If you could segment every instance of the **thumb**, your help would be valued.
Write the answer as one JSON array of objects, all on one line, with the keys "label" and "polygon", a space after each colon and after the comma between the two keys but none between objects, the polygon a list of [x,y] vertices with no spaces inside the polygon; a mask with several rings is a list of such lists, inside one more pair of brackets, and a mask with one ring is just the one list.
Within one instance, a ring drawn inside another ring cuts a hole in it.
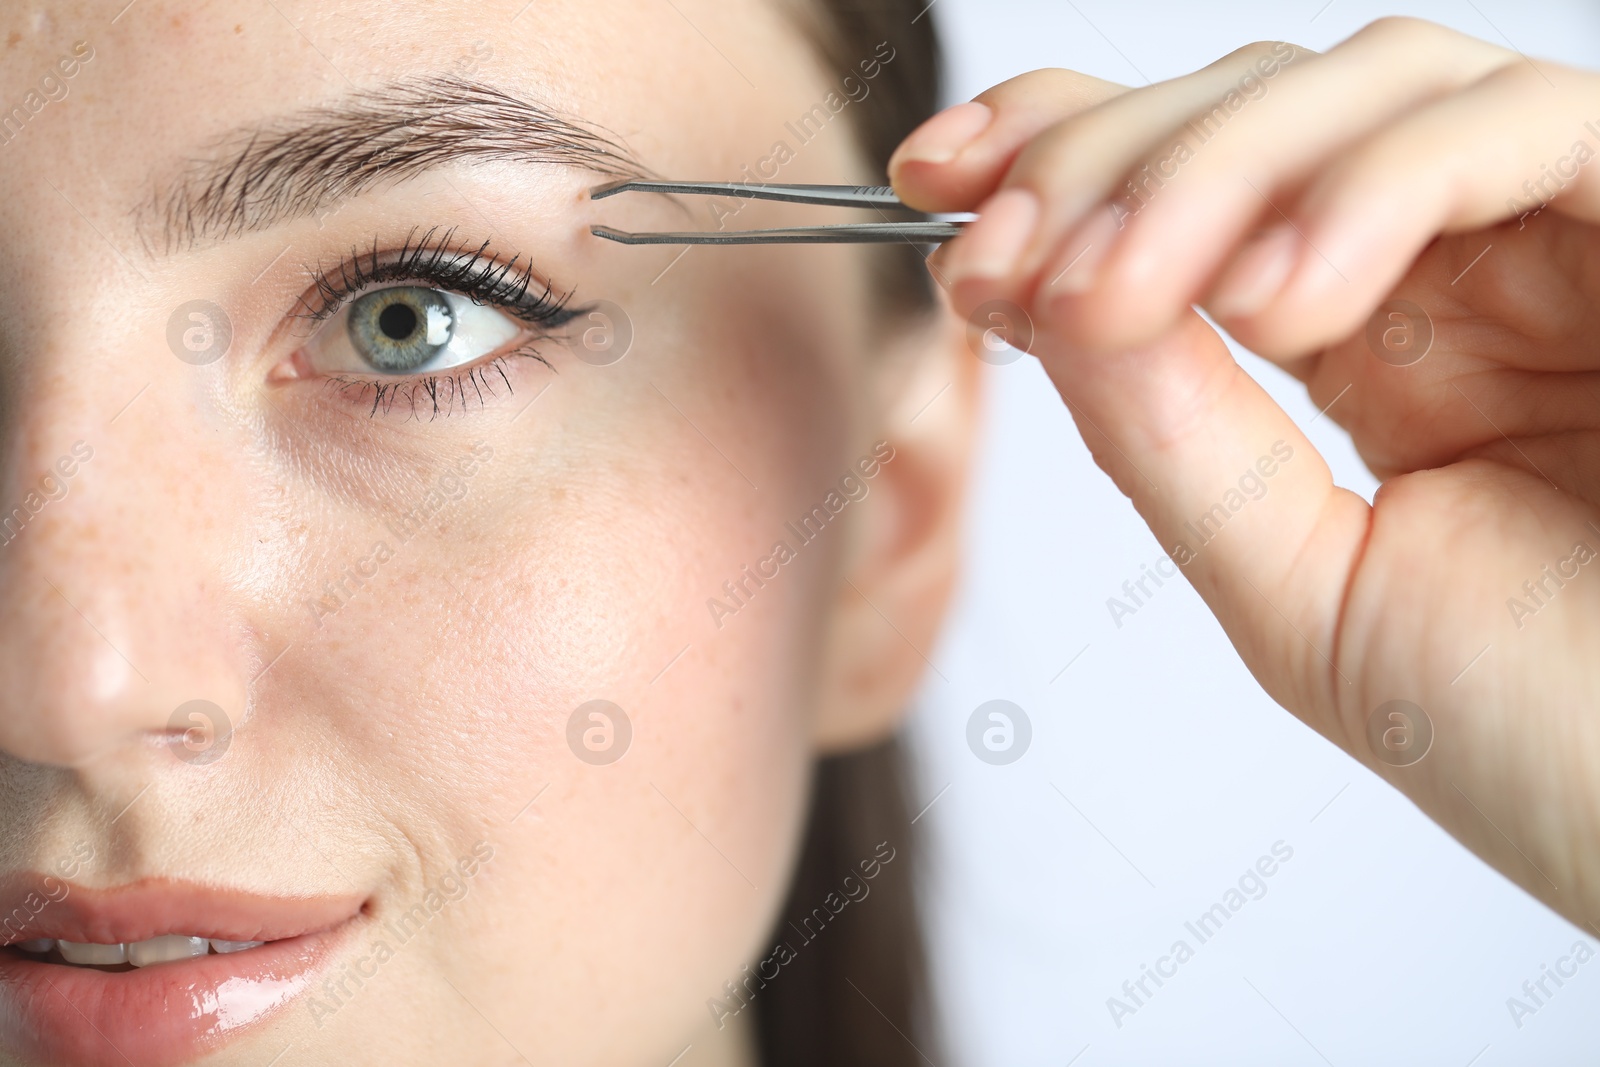
[{"label": "thumb", "polygon": [[1075,351],[1055,336],[1040,334],[1033,347],[1066,403],[1097,462],[1127,495],[1171,557],[1215,614],[1252,673],[1273,698],[1334,742],[1364,759],[1338,712],[1360,702],[1354,679],[1344,677],[1334,659],[1342,607],[1366,537],[1371,508],[1360,496],[1334,486],[1330,468],[1286,413],[1235,361],[1223,340],[1198,314],[1190,310],[1172,332],[1148,347],[1106,355]]}]

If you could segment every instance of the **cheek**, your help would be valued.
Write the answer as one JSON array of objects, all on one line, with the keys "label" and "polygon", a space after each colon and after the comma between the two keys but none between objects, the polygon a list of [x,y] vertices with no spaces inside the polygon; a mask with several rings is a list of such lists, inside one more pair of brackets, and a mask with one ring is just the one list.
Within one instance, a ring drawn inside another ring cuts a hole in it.
[{"label": "cheek", "polygon": [[[741,395],[734,405],[658,373],[662,394],[619,387],[628,411],[589,425],[588,444],[550,459],[570,418],[598,407],[570,393],[543,412],[543,450],[502,440],[463,500],[407,542],[320,627],[302,655],[279,668],[337,734],[345,770],[361,777],[360,793],[431,867],[449,865],[481,839],[497,851],[426,948],[439,968],[504,976],[463,991],[495,1019],[510,1019],[531,1048],[568,1063],[610,1052],[630,1063],[691,1020],[759,948],[781,901],[804,817],[814,664],[839,537],[809,544],[719,627],[706,603],[769,551],[829,475],[827,451],[812,470],[794,458],[812,453],[799,428],[820,409],[822,390],[761,368],[770,353],[752,351],[717,379]],[[593,700],[610,701],[626,716],[588,748],[583,734],[599,725],[573,713]],[[606,1005],[630,1004],[630,1027],[618,1028]],[[762,480],[753,490],[732,463]],[[366,540],[350,534],[346,555]],[[720,458],[708,436],[733,453]]]}]

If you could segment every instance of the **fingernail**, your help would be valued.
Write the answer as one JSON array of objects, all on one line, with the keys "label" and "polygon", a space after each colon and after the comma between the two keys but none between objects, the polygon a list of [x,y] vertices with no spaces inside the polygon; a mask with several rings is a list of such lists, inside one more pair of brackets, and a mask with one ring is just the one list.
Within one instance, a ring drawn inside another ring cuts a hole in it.
[{"label": "fingernail", "polygon": [[1090,212],[1063,245],[1065,250],[1046,288],[1046,293],[1081,293],[1093,288],[1099,276],[1099,270],[1122,228],[1122,215],[1127,213],[1116,206],[1107,204]]},{"label": "fingernail", "polygon": [[950,162],[989,126],[993,118],[993,111],[987,105],[974,101],[953,106],[937,114],[918,127],[898,148],[891,160],[890,172],[906,162],[938,164]]},{"label": "fingernail", "polygon": [[1264,308],[1283,288],[1300,257],[1302,239],[1290,225],[1281,224],[1253,240],[1242,249],[1215,288],[1206,306],[1217,318],[1240,318],[1252,315]]},{"label": "fingernail", "polygon": [[1041,212],[1040,200],[1032,191],[1019,187],[1002,190],[980,206],[977,220],[969,225],[954,249],[955,254],[944,271],[951,285],[973,278],[996,279],[1009,277],[1036,228]]}]

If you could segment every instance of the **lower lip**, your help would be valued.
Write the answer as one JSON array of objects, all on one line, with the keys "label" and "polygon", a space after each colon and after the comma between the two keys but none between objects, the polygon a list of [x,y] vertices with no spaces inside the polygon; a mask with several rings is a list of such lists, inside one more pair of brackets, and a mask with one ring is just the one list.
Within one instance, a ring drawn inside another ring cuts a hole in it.
[{"label": "lower lip", "polygon": [[214,954],[118,972],[40,962],[8,951],[0,952],[0,1049],[34,1061],[70,1067],[165,1067],[185,1063],[217,1049],[290,1004],[310,987],[350,924],[338,928],[276,941],[238,953]]}]

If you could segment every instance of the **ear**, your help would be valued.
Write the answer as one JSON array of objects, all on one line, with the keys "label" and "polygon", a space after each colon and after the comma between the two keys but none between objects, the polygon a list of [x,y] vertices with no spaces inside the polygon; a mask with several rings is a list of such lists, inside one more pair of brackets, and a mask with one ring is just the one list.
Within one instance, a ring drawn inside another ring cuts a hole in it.
[{"label": "ear", "polygon": [[874,386],[879,395],[877,432],[868,435],[868,448],[881,441],[893,449],[892,458],[882,463],[854,517],[856,525],[834,608],[825,657],[814,742],[820,754],[832,754],[881,742],[897,728],[919,680],[933,667],[929,662],[958,573],[969,457],[973,448],[979,392],[979,362],[968,348],[964,323],[948,309],[941,294],[941,309],[891,342],[895,351],[884,353]]}]

